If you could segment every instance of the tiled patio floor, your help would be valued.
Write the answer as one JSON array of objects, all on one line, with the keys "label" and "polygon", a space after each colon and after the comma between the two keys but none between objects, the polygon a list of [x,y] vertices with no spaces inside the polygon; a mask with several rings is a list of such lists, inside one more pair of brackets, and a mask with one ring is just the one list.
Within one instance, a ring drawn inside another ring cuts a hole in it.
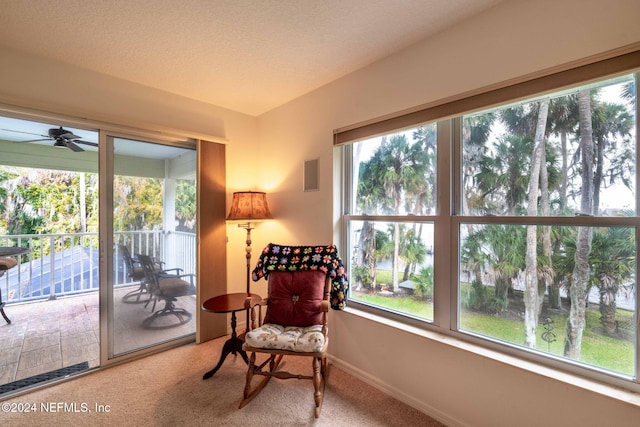
[{"label": "tiled patio floor", "polygon": [[[31,303],[17,304],[5,306],[5,310],[12,323],[7,325],[0,317],[0,385],[56,370],[87,361],[90,367],[98,366],[100,354],[99,343],[99,306],[97,293],[83,295]],[[117,290],[114,300],[114,353],[119,354],[128,352],[195,332],[195,296],[181,297],[175,305],[187,309],[194,317],[184,325],[162,329],[146,329],[142,327],[143,320],[152,314],[152,304],[145,308],[144,303],[134,304],[122,302],[122,295],[136,287]],[[159,301],[156,310],[162,308],[163,303]],[[175,317],[171,316],[167,321],[176,321]]]}]

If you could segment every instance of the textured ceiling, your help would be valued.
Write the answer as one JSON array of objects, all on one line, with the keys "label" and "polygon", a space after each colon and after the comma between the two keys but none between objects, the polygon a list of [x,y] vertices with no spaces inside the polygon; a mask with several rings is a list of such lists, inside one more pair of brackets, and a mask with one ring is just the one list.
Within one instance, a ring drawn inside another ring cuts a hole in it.
[{"label": "textured ceiling", "polygon": [[251,115],[258,115],[460,22],[502,1],[498,0],[90,0],[0,0],[0,44],[12,49],[45,57]]}]

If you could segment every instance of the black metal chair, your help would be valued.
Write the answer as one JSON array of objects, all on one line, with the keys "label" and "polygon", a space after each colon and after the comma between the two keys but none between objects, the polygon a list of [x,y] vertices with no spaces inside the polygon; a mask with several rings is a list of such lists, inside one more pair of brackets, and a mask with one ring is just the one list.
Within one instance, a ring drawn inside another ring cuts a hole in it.
[{"label": "black metal chair", "polygon": [[[158,329],[178,326],[187,322],[192,318],[191,313],[184,309],[175,306],[178,297],[194,295],[196,291],[195,286],[195,274],[180,274],[181,269],[158,270],[152,258],[146,255],[137,254],[136,256],[144,271],[147,288],[154,302],[152,310],[153,314],[142,322],[145,328]],[[178,323],[164,324],[157,324],[156,321],[164,316],[174,316],[178,319]],[[156,300],[162,300],[166,303],[162,309],[155,311]],[[172,271],[178,272],[172,275]],[[183,279],[188,277],[188,281]]]},{"label": "black metal chair", "polygon": [[130,292],[129,292],[122,297],[122,301],[128,303],[133,303],[146,302],[147,300],[140,300],[145,293],[150,295],[146,285],[145,274],[143,269],[138,260],[133,258],[125,245],[118,245],[119,252],[125,264],[127,277],[132,281],[139,283],[139,288]]},{"label": "black metal chair", "polygon": [[[18,264],[14,258],[6,257],[0,257],[0,278],[4,275],[6,271],[14,267]],[[2,292],[0,286],[0,313],[7,323],[7,324],[11,324],[11,321],[6,314],[4,310],[5,303],[2,299]]]},{"label": "black metal chair", "polygon": [[[126,266],[127,277],[133,282],[138,282],[139,288],[129,292],[122,297],[122,301],[126,303],[139,303],[146,302],[148,304],[151,298],[151,295],[147,287],[145,273],[137,258],[138,257],[132,257],[128,248],[124,245],[118,245],[118,249]],[[163,262],[153,258],[154,267],[157,271],[162,270]],[[145,294],[149,295],[149,299],[140,299]]]}]

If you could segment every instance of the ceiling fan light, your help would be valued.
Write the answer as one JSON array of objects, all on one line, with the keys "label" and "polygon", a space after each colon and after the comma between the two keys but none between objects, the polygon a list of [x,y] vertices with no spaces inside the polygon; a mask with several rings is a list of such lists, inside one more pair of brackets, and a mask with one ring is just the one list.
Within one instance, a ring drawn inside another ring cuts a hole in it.
[{"label": "ceiling fan light", "polygon": [[53,145],[54,147],[63,148],[67,148],[67,146],[65,142],[61,140],[56,140],[54,144]]}]

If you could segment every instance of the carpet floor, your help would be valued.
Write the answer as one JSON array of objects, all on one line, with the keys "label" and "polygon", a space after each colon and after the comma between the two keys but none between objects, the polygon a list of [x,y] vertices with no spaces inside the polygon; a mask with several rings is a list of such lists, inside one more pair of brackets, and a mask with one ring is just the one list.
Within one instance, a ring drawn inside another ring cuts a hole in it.
[{"label": "carpet floor", "polygon": [[[322,411],[318,419],[314,418],[313,386],[310,380],[281,380],[274,378],[258,396],[243,409],[238,409],[244,386],[246,367],[241,357],[230,355],[216,374],[211,379],[203,380],[202,375],[216,364],[226,336],[200,345],[190,344],[89,374],[9,399],[1,401],[0,421],[2,425],[17,426],[32,426],[36,425],[59,426],[176,426],[212,425],[219,426],[379,426],[410,426],[443,427],[440,423],[417,410],[385,394],[330,364]],[[311,374],[311,361],[305,358],[284,358],[285,368]]]}]

